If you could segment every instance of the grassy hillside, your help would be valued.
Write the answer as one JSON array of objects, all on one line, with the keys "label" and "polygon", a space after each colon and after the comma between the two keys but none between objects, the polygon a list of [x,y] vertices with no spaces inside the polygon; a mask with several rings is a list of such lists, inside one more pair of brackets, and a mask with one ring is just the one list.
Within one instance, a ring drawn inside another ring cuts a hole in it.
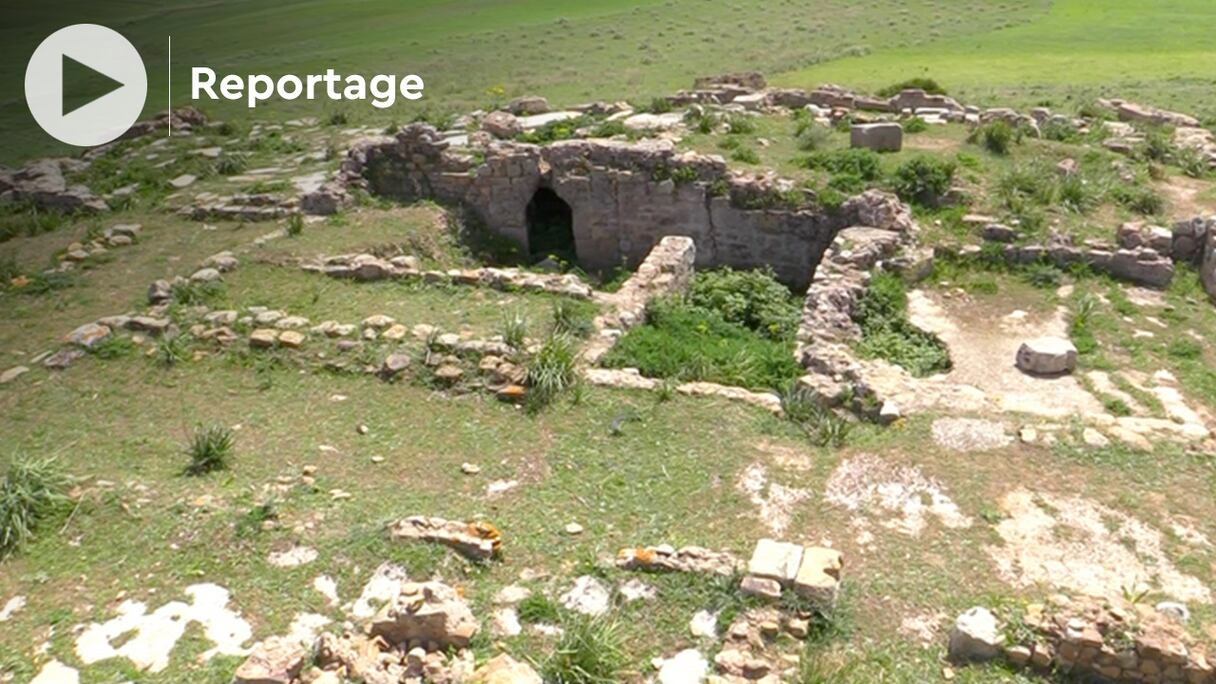
[{"label": "grassy hillside", "polygon": [[1097,3],[1086,0],[1059,0],[1045,13],[1026,23],[960,39],[946,37],[912,46],[879,50],[864,56],[833,61],[781,75],[779,82],[810,87],[826,81],[873,89],[915,75],[931,75],[955,93],[977,102],[1011,102],[1024,105],[1048,102],[1059,108],[1099,95],[1139,98],[1165,106],[1173,106],[1211,116],[1216,115],[1216,99],[1211,96],[1216,74],[1216,52],[1206,38],[1216,23],[1216,5],[1206,0],[1165,0],[1149,3],[1132,0],[1113,0]]},{"label": "grassy hillside", "polygon": [[[71,0],[49,12],[34,5],[16,9],[0,29],[0,79],[5,95],[0,98],[0,160],[54,151],[53,141],[34,126],[23,101],[22,78],[29,55],[44,36],[67,23],[91,21],[108,25],[126,34],[140,49],[149,67],[148,113],[163,110],[168,100],[166,66],[167,35],[173,36],[173,101],[187,103],[189,66],[205,64],[225,73],[311,73],[329,67],[348,72],[419,73],[428,82],[423,103],[404,103],[388,113],[361,106],[351,114],[408,121],[425,108],[455,110],[484,106],[515,95],[537,92],[564,104],[591,99],[641,99],[687,86],[695,75],[742,69],[778,73],[845,56],[939,40],[957,40],[1040,18],[1050,3],[1040,0],[998,6],[974,0],[873,0],[863,5],[845,0],[785,0],[775,3],[692,0],[599,0],[572,4],[546,0],[505,3],[486,0],[347,0],[336,2],[301,0],[123,2],[100,5]],[[258,109],[252,116],[268,118],[324,114],[331,105],[298,101]],[[227,104],[206,109],[226,118],[251,117],[248,109]]]}]

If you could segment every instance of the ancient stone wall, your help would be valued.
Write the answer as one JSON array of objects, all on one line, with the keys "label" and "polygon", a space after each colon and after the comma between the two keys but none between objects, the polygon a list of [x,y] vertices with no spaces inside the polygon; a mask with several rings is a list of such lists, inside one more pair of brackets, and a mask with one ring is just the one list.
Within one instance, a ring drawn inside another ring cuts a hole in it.
[{"label": "ancient stone wall", "polygon": [[589,269],[638,264],[663,236],[676,235],[693,238],[699,267],[728,266],[739,268],[771,267],[783,281],[799,289],[806,287],[818,262],[837,229],[856,221],[845,212],[831,215],[788,205],[789,188],[774,178],[758,179],[729,174],[722,158],[677,152],[668,140],[631,143],[602,140],[568,140],[541,146],[504,142],[490,143],[472,153],[453,151],[430,126],[409,126],[395,138],[372,139],[358,145],[344,163],[343,172],[362,176],[371,192],[407,201],[429,198],[465,206],[492,232],[528,246],[527,206],[539,188],[551,188],[572,210],[575,247],[580,263]]}]

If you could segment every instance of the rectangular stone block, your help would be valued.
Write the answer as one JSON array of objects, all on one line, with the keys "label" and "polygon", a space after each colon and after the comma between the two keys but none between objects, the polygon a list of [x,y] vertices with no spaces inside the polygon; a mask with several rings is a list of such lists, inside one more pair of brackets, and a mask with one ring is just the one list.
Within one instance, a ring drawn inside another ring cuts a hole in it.
[{"label": "rectangular stone block", "polygon": [[758,541],[748,565],[749,574],[762,578],[775,580],[785,586],[793,582],[798,573],[804,551],[800,545],[765,538]]},{"label": "rectangular stone block", "polygon": [[835,550],[821,547],[808,547],[803,550],[801,562],[794,580],[794,589],[800,595],[811,600],[827,603],[834,602],[839,582],[843,564],[841,552]]},{"label": "rectangular stone block", "polygon": [[850,142],[852,148],[865,148],[880,152],[899,152],[902,148],[903,129],[899,123],[891,122],[884,123],[857,124],[850,127]]}]

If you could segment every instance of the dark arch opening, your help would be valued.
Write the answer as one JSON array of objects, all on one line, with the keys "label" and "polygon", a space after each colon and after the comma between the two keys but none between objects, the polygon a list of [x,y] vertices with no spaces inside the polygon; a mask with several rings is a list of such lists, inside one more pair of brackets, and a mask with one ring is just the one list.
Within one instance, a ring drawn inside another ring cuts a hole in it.
[{"label": "dark arch opening", "polygon": [[573,229],[572,208],[552,190],[548,188],[539,188],[527,206],[526,211],[529,250],[533,260],[540,260],[552,256],[569,263],[577,263],[577,257]]}]

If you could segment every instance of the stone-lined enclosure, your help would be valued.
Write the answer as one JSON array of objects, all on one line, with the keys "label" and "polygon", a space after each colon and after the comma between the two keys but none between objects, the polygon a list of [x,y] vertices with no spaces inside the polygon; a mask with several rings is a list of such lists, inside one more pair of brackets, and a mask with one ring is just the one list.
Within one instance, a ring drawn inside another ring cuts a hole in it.
[{"label": "stone-lined enclosure", "polygon": [[464,206],[492,232],[530,248],[528,206],[539,193],[550,190],[571,209],[573,246],[580,264],[591,269],[638,265],[664,235],[688,236],[696,243],[697,267],[728,266],[738,268],[771,267],[783,281],[800,290],[807,286],[822,255],[839,229],[858,223],[864,201],[848,201],[839,212],[821,213],[789,183],[769,177],[757,178],[728,173],[726,162],[719,157],[677,152],[669,140],[645,140],[633,143],[604,140],[566,140],[543,146],[509,142],[490,142],[476,154],[448,149],[451,144],[429,125],[413,124],[394,137],[367,140],[356,146],[342,166],[345,179],[366,185],[371,192],[405,201],[431,199]]}]

